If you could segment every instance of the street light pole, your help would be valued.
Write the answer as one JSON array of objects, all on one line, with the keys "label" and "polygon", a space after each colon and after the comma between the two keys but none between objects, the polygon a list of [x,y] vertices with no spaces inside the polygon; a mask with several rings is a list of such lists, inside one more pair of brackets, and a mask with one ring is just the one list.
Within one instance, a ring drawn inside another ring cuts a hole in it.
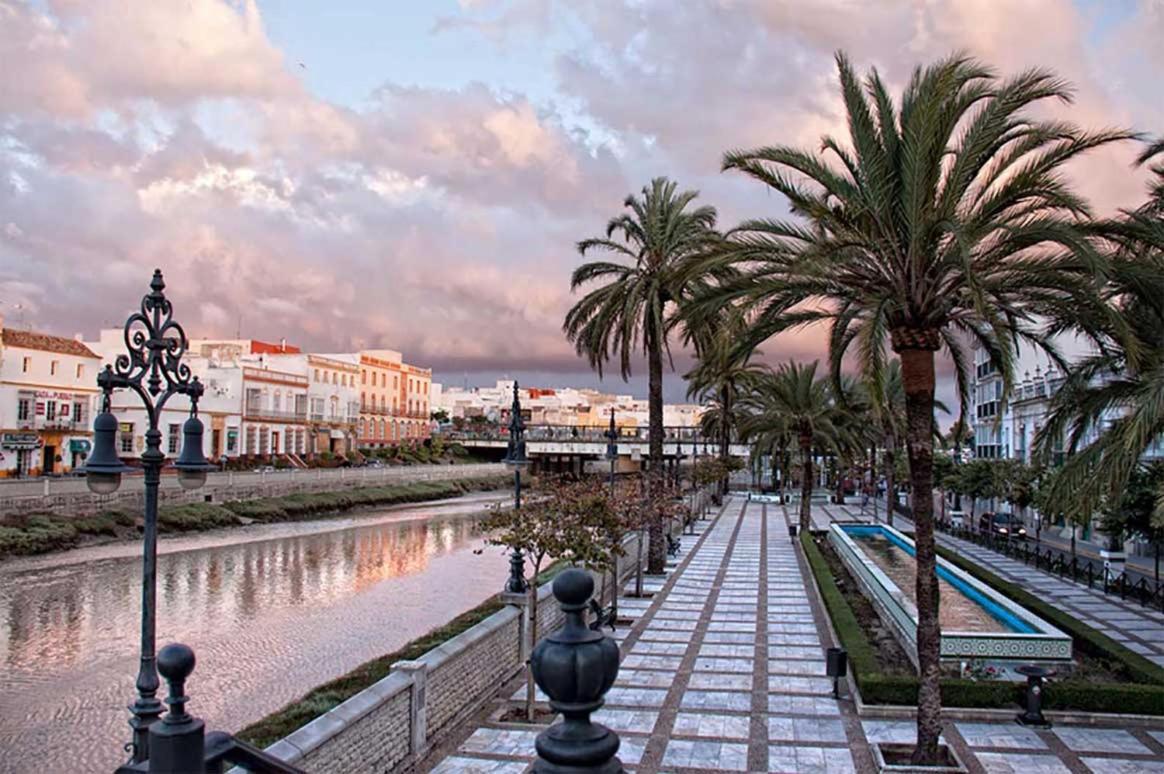
[{"label": "street light pole", "polygon": [[615,422],[615,408],[612,406],[610,410],[610,419],[609,428],[605,434],[608,440],[606,454],[610,464],[609,482],[612,495],[614,493],[615,485],[616,465],[618,454],[617,444],[618,434]]},{"label": "street light pole", "polygon": [[145,485],[143,544],[141,643],[139,672],[136,681],[137,698],[129,708],[133,716],[129,722],[133,732],[131,764],[148,760],[149,727],[161,716],[164,707],[156,695],[159,687],[155,653],[156,635],[157,514],[160,477],[166,457],[161,448],[160,416],[166,404],[173,395],[186,395],[192,407],[183,429],[184,438],[181,453],[175,465],[179,472],[179,484],[186,489],[201,488],[212,465],[207,461],[202,450],[203,426],[197,415],[197,404],[205,388],[181,360],[189,345],[182,327],[172,320],[172,305],[164,294],[165,284],[160,270],[155,270],[148,293],[143,297],[140,310],[129,317],[123,330],[127,354],[118,355],[113,365],[107,365],[96,378],[102,393],[102,411],[95,420],[93,452],[85,466],[88,487],[97,494],[110,494],[118,489],[124,467],[116,449],[117,420],[111,411],[112,391],[125,388],[139,395],[147,414],[146,448],[142,455]]},{"label": "street light pole", "polygon": [[[518,391],[518,382],[514,381],[509,429],[510,433],[506,458],[504,460],[505,465],[514,472],[514,511],[521,511],[521,470],[529,465],[524,436],[525,428]],[[524,579],[524,556],[519,548],[514,548],[510,558],[510,575],[505,588],[507,592],[520,594],[525,591],[527,585]]]}]

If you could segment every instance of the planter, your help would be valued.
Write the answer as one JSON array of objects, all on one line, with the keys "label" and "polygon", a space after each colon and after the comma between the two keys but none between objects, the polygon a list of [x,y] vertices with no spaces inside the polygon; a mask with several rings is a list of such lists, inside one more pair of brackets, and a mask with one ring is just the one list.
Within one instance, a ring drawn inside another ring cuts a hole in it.
[{"label": "planter", "polygon": [[898,743],[881,743],[871,745],[875,764],[879,772],[915,773],[920,774],[966,774],[968,770],[951,746],[943,744],[939,744],[939,755],[941,762],[936,765],[916,765],[909,762],[915,745]]}]

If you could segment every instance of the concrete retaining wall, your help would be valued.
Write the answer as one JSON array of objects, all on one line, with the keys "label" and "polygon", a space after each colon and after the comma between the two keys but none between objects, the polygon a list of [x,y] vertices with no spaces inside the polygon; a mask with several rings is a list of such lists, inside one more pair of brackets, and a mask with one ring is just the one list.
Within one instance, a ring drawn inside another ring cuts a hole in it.
[{"label": "concrete retaining wall", "polygon": [[[160,505],[202,502],[230,502],[293,494],[396,485],[419,482],[488,477],[505,474],[504,465],[497,463],[475,463],[460,465],[435,465],[374,468],[296,470],[271,473],[215,473],[207,487],[189,492],[178,487],[174,477],[164,475],[159,494]],[[132,511],[144,511],[144,484],[139,476],[125,478],[120,490],[112,495],[100,496],[88,492],[82,479],[46,480],[50,494],[10,496],[2,496],[6,490],[0,486],[0,514],[39,512],[82,516],[116,508]],[[56,491],[67,487],[69,491]]]}]

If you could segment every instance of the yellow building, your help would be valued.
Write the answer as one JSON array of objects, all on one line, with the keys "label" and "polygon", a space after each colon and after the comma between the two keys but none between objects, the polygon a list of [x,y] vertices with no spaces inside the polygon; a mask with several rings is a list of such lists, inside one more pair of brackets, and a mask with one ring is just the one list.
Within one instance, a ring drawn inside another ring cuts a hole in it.
[{"label": "yellow building", "polygon": [[405,442],[417,442],[430,436],[429,410],[431,387],[431,370],[423,369],[404,363],[400,352],[384,349],[361,351],[360,356],[360,417],[357,430],[360,447],[382,447]]}]

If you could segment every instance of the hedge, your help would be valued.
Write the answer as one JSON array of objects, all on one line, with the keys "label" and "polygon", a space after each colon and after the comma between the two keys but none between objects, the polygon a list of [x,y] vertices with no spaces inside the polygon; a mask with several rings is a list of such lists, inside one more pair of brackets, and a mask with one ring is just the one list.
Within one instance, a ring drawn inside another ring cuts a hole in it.
[{"label": "hedge", "polygon": [[[851,669],[865,703],[916,706],[919,681],[914,676],[888,675],[880,671],[875,648],[866,635],[810,534],[801,532],[801,543],[840,642],[848,653]],[[1053,683],[1044,693],[1045,708],[1059,710],[1164,715],[1164,686],[1158,684],[1102,683],[1086,683],[1068,680]],[[939,682],[943,706],[969,708],[1009,708],[1023,701],[1024,687],[1021,683],[944,678]],[[1123,662],[1121,651],[1131,654],[1127,649],[1077,621],[1071,627],[1061,626],[1075,637],[1078,629],[1087,631],[1075,641],[1078,647],[1082,642],[1086,653],[1106,640],[1115,646],[1092,655]]]}]

